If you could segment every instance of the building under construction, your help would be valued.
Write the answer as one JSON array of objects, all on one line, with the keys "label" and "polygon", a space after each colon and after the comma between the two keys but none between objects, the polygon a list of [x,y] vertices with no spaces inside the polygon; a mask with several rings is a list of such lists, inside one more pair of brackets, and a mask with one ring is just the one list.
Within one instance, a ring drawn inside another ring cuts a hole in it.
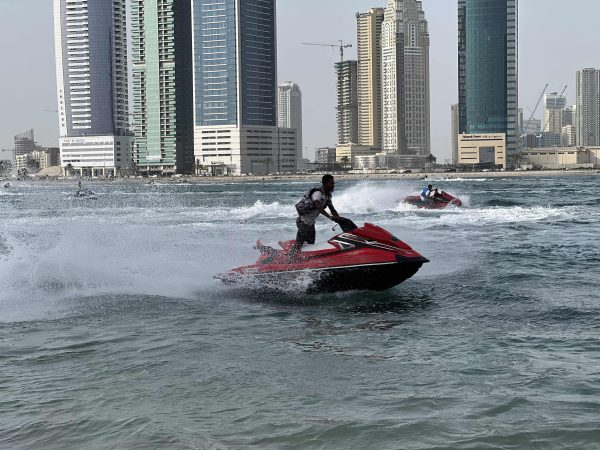
[{"label": "building under construction", "polygon": [[335,68],[337,81],[337,128],[338,144],[358,143],[358,95],[357,72],[357,60],[347,60],[335,64]]},{"label": "building under construction", "polygon": [[14,159],[18,156],[27,154],[39,149],[37,145],[34,138],[34,131],[35,130],[31,129],[27,131],[14,136]]}]

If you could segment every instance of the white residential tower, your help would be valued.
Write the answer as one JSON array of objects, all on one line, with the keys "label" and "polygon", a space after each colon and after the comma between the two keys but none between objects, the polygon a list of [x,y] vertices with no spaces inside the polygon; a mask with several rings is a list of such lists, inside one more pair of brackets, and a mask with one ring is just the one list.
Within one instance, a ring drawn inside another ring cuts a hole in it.
[{"label": "white residential tower", "polygon": [[428,27],[421,1],[413,0],[389,0],[387,6],[382,27],[381,45],[382,57],[382,103],[383,151],[388,152],[427,156],[430,152],[430,91],[429,68],[429,38]]},{"label": "white residential tower", "polygon": [[132,141],[128,126],[127,61],[126,28],[126,0],[54,0],[55,44],[58,108],[59,114],[61,164],[65,167],[69,166],[82,174],[99,175],[116,174],[117,170],[129,166]]},{"label": "white residential tower", "polygon": [[298,84],[291,81],[289,81],[279,85],[278,90],[278,128],[296,129],[297,157],[297,161],[301,161],[303,157],[302,136],[302,95],[301,90]]}]

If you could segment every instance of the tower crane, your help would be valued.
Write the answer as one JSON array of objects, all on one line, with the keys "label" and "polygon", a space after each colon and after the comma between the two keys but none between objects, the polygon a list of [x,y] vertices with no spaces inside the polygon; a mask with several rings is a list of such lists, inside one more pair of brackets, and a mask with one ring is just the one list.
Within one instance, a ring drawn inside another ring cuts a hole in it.
[{"label": "tower crane", "polygon": [[352,47],[352,44],[347,44],[345,43],[341,40],[339,40],[337,44],[333,43],[302,43],[302,45],[323,46],[334,48],[339,48],[340,52],[340,62],[344,62],[344,49]]},{"label": "tower crane", "polygon": [[[524,127],[524,133],[528,129],[531,122],[536,111],[548,88],[549,84],[547,82],[528,120],[526,125]],[[516,153],[514,162],[515,166],[519,163],[521,156],[520,151],[522,149],[518,148]],[[549,122],[550,118],[549,116],[545,121],[540,131],[542,134],[538,135],[538,138],[543,134]],[[565,85],[559,97],[562,97],[566,91],[569,85]]]},{"label": "tower crane", "polygon": [[517,147],[516,152],[514,156],[513,166],[518,167],[520,161],[522,156],[521,153],[525,145],[525,138],[524,138],[526,130],[528,130],[530,124],[549,86],[547,82],[545,86],[540,95],[534,108],[532,111],[530,116],[526,124],[524,124],[523,133],[521,137],[519,145]]},{"label": "tower crane", "polygon": [[549,85],[547,82],[540,96],[539,97],[537,102],[528,120],[526,125],[524,127],[524,132],[528,129],[531,122],[545,94],[547,89],[548,89]]}]

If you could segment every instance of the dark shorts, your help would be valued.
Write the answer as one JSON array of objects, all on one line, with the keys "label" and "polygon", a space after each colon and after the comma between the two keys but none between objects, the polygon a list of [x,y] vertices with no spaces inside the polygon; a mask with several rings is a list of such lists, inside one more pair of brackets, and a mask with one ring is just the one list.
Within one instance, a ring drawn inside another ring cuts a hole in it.
[{"label": "dark shorts", "polygon": [[316,235],[315,225],[308,225],[302,221],[299,216],[296,221],[297,227],[298,229],[295,246],[299,249],[304,243],[314,244]]}]

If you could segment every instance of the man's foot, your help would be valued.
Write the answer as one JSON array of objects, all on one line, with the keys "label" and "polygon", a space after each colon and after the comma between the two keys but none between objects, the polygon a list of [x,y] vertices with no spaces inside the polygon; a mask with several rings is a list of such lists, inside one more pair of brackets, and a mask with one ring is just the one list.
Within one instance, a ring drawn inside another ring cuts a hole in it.
[{"label": "man's foot", "polygon": [[257,249],[261,252],[259,253],[268,254],[273,254],[277,252],[278,251],[269,246],[266,246],[261,243],[260,240],[256,242],[255,249]]}]

